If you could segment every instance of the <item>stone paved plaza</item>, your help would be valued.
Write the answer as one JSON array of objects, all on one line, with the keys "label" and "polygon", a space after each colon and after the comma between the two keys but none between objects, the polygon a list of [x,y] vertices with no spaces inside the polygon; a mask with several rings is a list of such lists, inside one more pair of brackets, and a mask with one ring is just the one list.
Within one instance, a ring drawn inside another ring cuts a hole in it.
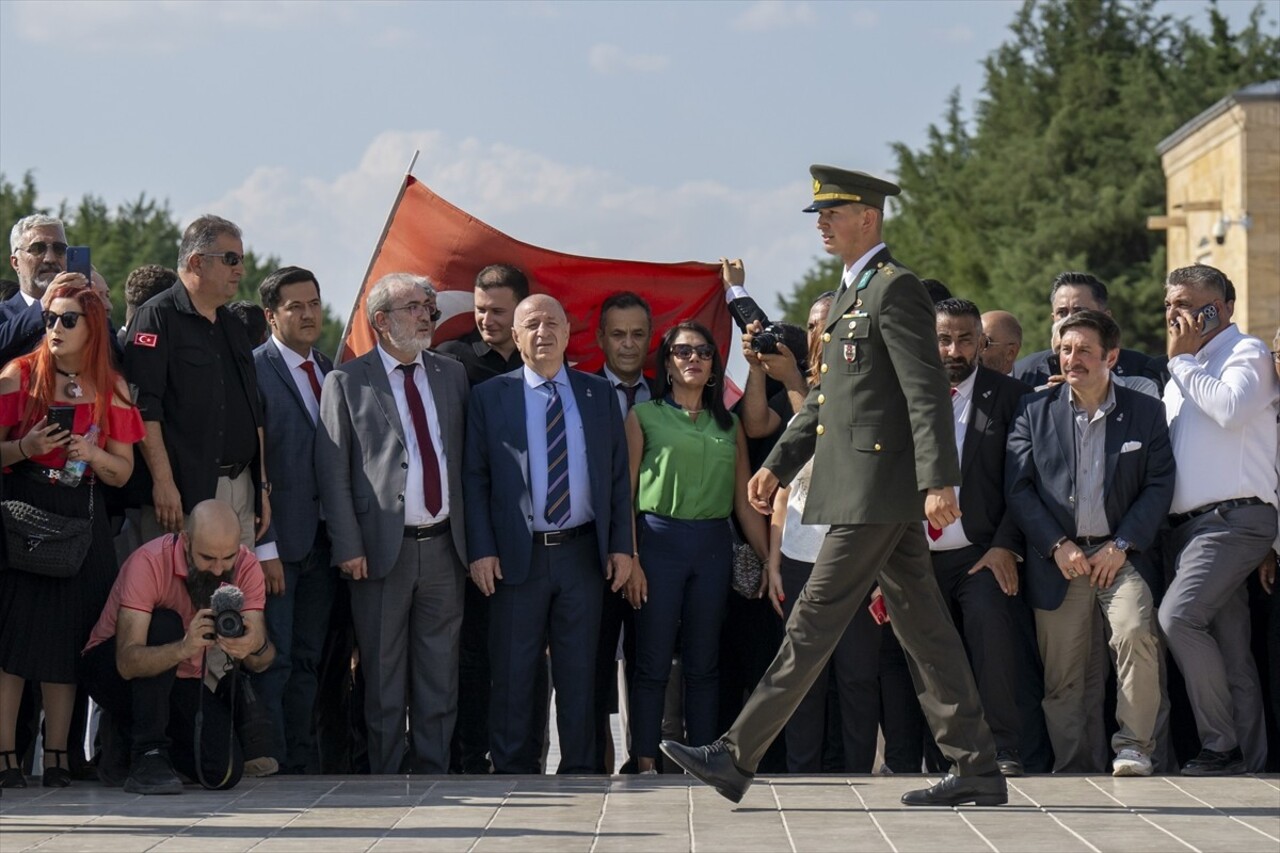
[{"label": "stone paved plaza", "polygon": [[190,787],[179,797],[142,797],[84,782],[60,791],[45,791],[36,778],[27,789],[6,790],[0,803],[0,851],[260,851],[699,851],[1110,851],[1280,851],[1280,779],[1274,776],[1219,779],[1042,776],[1012,780],[1009,805],[997,808],[907,809],[897,802],[904,791],[921,785],[921,777],[762,777],[737,807],[681,775],[651,777],[282,777],[245,781],[231,792],[213,793]]}]

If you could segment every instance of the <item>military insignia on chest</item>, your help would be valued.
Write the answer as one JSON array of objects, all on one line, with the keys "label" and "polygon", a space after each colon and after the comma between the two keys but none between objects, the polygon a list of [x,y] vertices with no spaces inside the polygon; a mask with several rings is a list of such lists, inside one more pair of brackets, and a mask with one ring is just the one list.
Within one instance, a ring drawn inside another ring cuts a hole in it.
[{"label": "military insignia on chest", "polygon": [[843,344],[843,355],[846,363],[853,363],[857,357],[857,343],[852,341],[848,341]]}]

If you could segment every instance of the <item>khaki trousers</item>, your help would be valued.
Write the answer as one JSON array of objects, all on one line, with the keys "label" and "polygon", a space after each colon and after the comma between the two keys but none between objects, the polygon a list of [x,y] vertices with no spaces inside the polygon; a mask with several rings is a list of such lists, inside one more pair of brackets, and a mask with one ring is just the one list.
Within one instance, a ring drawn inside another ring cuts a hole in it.
[{"label": "khaki trousers", "polygon": [[922,524],[916,523],[831,526],[812,573],[787,622],[785,636],[779,652],[724,738],[739,768],[751,773],[826,665],[838,641],[875,582],[880,584],[889,614],[907,658],[915,688],[938,745],[959,776],[996,772],[994,741],[983,715],[969,663],[934,574]]},{"label": "khaki trousers", "polygon": [[1110,742],[1114,752],[1131,747],[1150,757],[1155,749],[1154,733],[1161,702],[1159,643],[1153,627],[1153,598],[1146,583],[1130,563],[1123,564],[1109,590],[1091,587],[1086,576],[1070,581],[1064,600],[1057,610],[1035,610],[1037,638],[1044,666],[1045,694],[1042,705],[1055,757],[1054,772],[1099,772],[1090,752],[1086,680],[1093,634],[1093,608],[1099,608],[1111,627],[1109,644],[1115,656],[1117,679],[1117,721],[1120,727]]},{"label": "khaki trousers", "polygon": [[[247,468],[236,478],[219,477],[216,482],[215,498],[231,505],[238,517],[241,533],[241,544],[252,549],[255,544],[255,499],[253,481]],[[141,508],[140,534],[143,544],[168,533],[157,523],[154,506],[147,505]],[[183,520],[184,528],[189,516],[184,514]]]}]

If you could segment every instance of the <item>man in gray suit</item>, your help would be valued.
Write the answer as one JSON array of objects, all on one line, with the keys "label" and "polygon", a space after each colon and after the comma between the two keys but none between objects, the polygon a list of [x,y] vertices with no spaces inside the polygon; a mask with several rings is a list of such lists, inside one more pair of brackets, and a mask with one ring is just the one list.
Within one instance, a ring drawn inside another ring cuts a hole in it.
[{"label": "man in gray suit", "polygon": [[321,426],[316,439],[316,462],[322,504],[332,544],[332,558],[350,584],[352,615],[366,681],[365,709],[370,769],[373,774],[399,773],[405,758],[406,696],[412,739],[409,772],[446,774],[450,741],[456,717],[459,640],[463,601],[465,539],[461,468],[468,386],[465,371],[457,361],[428,350],[440,314],[433,285],[424,277],[395,272],[378,280],[366,299],[366,313],[379,341],[372,351],[337,368],[325,378],[320,410]]},{"label": "man in gray suit", "polygon": [[265,536],[256,544],[255,553],[262,565],[268,595],[265,612],[268,633],[278,652],[268,670],[254,676],[254,683],[274,726],[273,755],[285,773],[320,772],[313,715],[319,684],[318,673],[337,586],[337,573],[332,564],[328,534],[320,510],[316,467],[295,462],[313,458],[323,379],[333,368],[329,358],[314,348],[322,329],[323,307],[314,273],[294,265],[271,272],[258,289],[272,335],[253,352],[264,415],[264,451],[274,478],[271,493],[277,497],[277,509]]},{"label": "man in gray suit", "polygon": [[754,506],[768,514],[777,486],[789,483],[811,457],[815,465],[803,522],[831,524],[809,580],[793,609],[781,649],[729,731],[711,746],[692,748],[667,740],[660,745],[665,755],[736,803],[746,793],[758,763],[828,662],[837,642],[874,583],[878,583],[909,664],[915,687],[940,749],[953,764],[953,773],[931,788],[905,793],[906,805],[1005,804],[1007,786],[997,767],[995,748],[960,641],[935,578],[921,519],[942,530],[961,517],[955,488],[961,481],[947,381],[938,353],[933,305],[920,279],[892,258],[880,237],[885,198],[900,192],[897,186],[864,173],[814,165],[812,205],[825,251],[842,259],[846,270],[823,329],[820,380],[747,488]]}]

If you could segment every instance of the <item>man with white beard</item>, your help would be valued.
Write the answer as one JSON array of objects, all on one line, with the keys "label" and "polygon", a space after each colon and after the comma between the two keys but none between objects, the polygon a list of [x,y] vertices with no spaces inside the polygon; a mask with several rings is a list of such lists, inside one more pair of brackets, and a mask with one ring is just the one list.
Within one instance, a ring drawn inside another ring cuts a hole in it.
[{"label": "man with white beard", "polygon": [[[450,742],[457,712],[459,642],[466,573],[461,468],[468,386],[465,369],[455,360],[428,350],[440,315],[434,288],[428,278],[394,272],[379,279],[366,298],[366,313],[379,341],[373,350],[327,374],[320,399],[320,425],[316,437],[317,482],[332,546],[332,559],[349,583],[353,621],[366,683],[365,703],[370,771],[374,774],[416,773],[443,774],[448,770]],[[406,713],[411,724],[412,742],[407,762],[405,744]]]}]

